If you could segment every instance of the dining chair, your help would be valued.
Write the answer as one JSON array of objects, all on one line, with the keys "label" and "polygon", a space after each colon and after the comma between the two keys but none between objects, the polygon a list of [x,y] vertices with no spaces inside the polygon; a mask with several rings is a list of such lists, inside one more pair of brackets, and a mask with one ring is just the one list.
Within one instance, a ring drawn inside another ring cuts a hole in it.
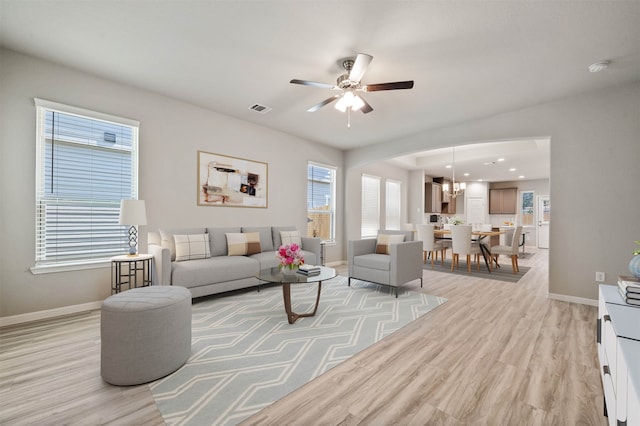
[{"label": "dining chair", "polygon": [[[522,226],[517,226],[513,231],[511,237],[511,245],[498,245],[490,247],[492,262],[495,262],[498,267],[498,256],[501,254],[511,256],[512,265],[513,273],[519,272],[518,260],[519,242],[522,232]],[[508,238],[505,239],[509,242]]]},{"label": "dining chair", "polygon": [[443,267],[447,248],[443,241],[435,241],[434,226],[427,224],[417,224],[416,227],[418,240],[423,241],[423,263],[426,263],[428,254],[431,254],[432,265],[432,269],[434,268],[434,264],[437,257],[438,250],[441,254],[441,260]]},{"label": "dining chair", "polygon": [[472,243],[471,239],[472,235],[472,225],[454,225],[450,227],[452,239],[452,264],[451,271],[454,272],[454,267],[458,267],[459,263],[459,255],[466,255],[468,272],[471,273],[471,254],[473,254],[479,271],[480,265],[479,259],[481,252],[481,250],[478,243]]}]

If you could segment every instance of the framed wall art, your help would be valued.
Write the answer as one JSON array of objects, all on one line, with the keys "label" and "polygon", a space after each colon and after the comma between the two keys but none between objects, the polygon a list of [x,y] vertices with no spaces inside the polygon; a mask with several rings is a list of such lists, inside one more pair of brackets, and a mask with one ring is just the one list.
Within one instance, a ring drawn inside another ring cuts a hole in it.
[{"label": "framed wall art", "polygon": [[268,163],[201,151],[198,151],[198,206],[205,206],[245,207],[262,208],[268,208]]}]

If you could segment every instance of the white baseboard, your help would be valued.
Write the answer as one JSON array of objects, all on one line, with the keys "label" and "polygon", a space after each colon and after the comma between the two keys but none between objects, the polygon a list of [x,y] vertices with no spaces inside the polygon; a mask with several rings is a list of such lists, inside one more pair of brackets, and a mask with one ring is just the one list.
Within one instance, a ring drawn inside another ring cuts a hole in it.
[{"label": "white baseboard", "polygon": [[47,310],[28,313],[4,317],[0,317],[0,327],[2,327],[35,321],[67,315],[89,311],[101,308],[103,301],[96,301],[83,304],[69,306]]},{"label": "white baseboard", "polygon": [[597,307],[598,305],[598,300],[570,296],[559,294],[549,293],[548,298],[552,299],[566,302],[582,304]]}]

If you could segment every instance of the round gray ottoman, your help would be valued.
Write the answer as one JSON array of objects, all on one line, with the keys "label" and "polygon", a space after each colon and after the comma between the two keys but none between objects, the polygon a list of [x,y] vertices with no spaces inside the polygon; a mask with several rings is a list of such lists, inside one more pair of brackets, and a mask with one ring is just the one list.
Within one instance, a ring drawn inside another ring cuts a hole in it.
[{"label": "round gray ottoman", "polygon": [[101,376],[107,382],[114,385],[134,385],[149,382],[168,375],[182,366],[191,354],[191,293],[185,287],[171,286],[148,286],[130,290],[110,296],[103,302],[101,312]]}]

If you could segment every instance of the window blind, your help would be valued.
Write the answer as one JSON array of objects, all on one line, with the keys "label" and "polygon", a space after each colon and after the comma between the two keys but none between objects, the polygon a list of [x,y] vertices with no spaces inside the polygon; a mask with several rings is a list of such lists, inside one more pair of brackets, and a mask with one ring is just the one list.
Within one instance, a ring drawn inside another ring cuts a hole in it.
[{"label": "window blind", "polygon": [[401,182],[393,180],[386,180],[386,210],[385,229],[396,230],[401,230]]},{"label": "window blind", "polygon": [[36,99],[37,121],[36,206],[36,265],[80,262],[105,259],[128,251],[128,227],[118,224],[120,200],[137,198],[137,143],[138,126],[129,120]]},{"label": "window blind", "polygon": [[377,237],[377,232],[380,227],[380,177],[372,176],[362,174],[362,200],[361,223],[361,238]]},{"label": "window blind", "polygon": [[335,241],[335,183],[336,169],[332,167],[309,163],[308,168],[307,202],[308,218],[308,225],[307,236],[321,237],[324,242],[331,242]]}]

